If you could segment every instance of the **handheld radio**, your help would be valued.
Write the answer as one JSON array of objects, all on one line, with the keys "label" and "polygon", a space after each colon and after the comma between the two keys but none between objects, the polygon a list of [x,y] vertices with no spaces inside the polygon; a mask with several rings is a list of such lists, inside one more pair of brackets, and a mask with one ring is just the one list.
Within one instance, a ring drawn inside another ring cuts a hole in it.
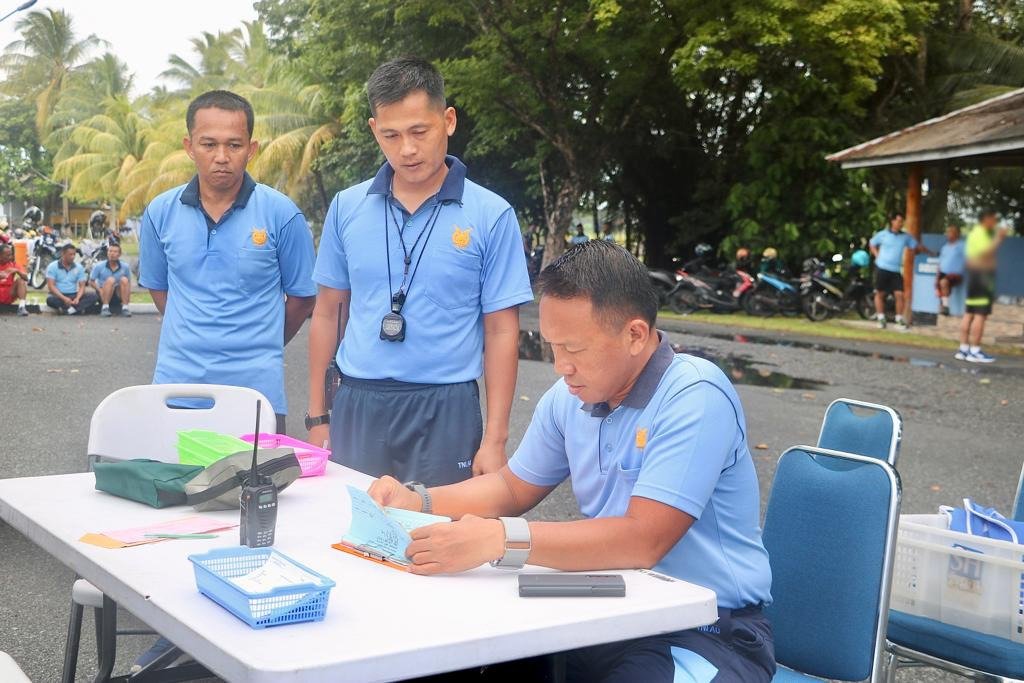
[{"label": "handheld radio", "polygon": [[256,422],[251,469],[246,483],[242,488],[240,499],[240,544],[251,548],[272,546],[274,542],[277,506],[277,490],[270,478],[258,475],[257,456],[259,444],[259,433],[261,401],[257,401]]}]

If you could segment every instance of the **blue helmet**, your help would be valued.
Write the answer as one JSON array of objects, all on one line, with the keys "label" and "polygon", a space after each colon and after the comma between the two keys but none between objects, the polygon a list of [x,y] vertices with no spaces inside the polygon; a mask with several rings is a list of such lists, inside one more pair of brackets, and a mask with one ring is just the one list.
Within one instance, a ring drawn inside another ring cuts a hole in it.
[{"label": "blue helmet", "polygon": [[851,254],[851,262],[853,266],[862,268],[870,265],[870,257],[867,251],[860,249]]}]

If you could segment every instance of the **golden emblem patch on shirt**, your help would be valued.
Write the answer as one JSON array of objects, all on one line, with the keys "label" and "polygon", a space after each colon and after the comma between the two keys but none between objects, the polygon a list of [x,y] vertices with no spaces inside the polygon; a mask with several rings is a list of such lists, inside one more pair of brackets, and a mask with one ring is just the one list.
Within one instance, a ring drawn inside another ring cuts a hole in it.
[{"label": "golden emblem patch on shirt", "polygon": [[648,428],[638,428],[636,432],[635,444],[636,448],[640,449],[644,449],[647,444],[648,432]]},{"label": "golden emblem patch on shirt", "polygon": [[460,229],[458,225],[453,225],[452,242],[455,247],[461,250],[465,249],[470,245],[471,239],[470,234],[473,228]]},{"label": "golden emblem patch on shirt", "polygon": [[259,228],[253,228],[251,236],[252,242],[255,246],[263,246],[267,241],[267,230]]}]

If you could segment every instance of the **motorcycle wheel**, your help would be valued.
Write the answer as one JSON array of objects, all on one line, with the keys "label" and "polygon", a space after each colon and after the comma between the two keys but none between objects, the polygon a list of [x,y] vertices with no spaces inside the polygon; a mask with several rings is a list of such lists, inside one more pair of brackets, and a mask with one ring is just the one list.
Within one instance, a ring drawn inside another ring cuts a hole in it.
[{"label": "motorcycle wheel", "polygon": [[46,283],[46,269],[49,264],[49,260],[45,257],[37,257],[33,259],[28,283],[31,287],[38,290],[43,288]]},{"label": "motorcycle wheel", "polygon": [[823,304],[819,297],[823,295],[811,295],[804,297],[802,303],[803,311],[807,318],[814,322],[820,322],[829,318],[832,313],[831,309]]},{"label": "motorcycle wheel", "polygon": [[675,313],[681,315],[687,315],[695,311],[698,307],[695,299],[694,294],[691,290],[681,289],[675,294],[671,296],[668,303],[671,310]]},{"label": "motorcycle wheel", "polygon": [[867,320],[873,319],[875,316],[875,308],[874,299],[872,294],[865,294],[858,302],[856,308],[858,314],[862,319]]},{"label": "motorcycle wheel", "polygon": [[770,317],[774,315],[776,311],[776,307],[771,300],[771,296],[758,291],[754,291],[745,295],[742,299],[743,310],[749,315],[757,317]]}]

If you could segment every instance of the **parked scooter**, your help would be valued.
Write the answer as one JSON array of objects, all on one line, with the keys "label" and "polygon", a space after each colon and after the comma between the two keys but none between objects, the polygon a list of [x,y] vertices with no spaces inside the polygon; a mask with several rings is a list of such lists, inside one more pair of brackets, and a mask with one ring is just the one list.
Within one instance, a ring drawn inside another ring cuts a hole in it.
[{"label": "parked scooter", "polygon": [[685,315],[699,309],[704,309],[719,312],[730,312],[742,309],[746,298],[754,287],[754,278],[744,271],[727,270],[716,274],[708,273],[697,274],[689,272],[684,268],[676,272],[680,279],[667,296],[670,308],[678,314]]},{"label": "parked scooter", "polygon": [[46,283],[46,271],[49,264],[58,259],[58,248],[57,244],[58,238],[56,230],[49,226],[41,226],[41,233],[31,244],[30,248],[31,254],[28,266],[28,284],[35,289],[42,289]]},{"label": "parked scooter", "polygon": [[[845,279],[832,276],[828,271],[825,263],[817,258],[806,259],[803,265],[804,274],[801,279],[801,301],[804,313],[812,321],[819,322],[836,315],[841,315],[851,310],[855,310],[862,319],[870,319],[874,313],[873,290],[864,273],[865,268],[855,265],[850,268]],[[838,266],[843,260],[842,254],[834,254],[831,261]]]},{"label": "parked scooter", "polygon": [[649,279],[657,294],[659,299],[659,308],[668,304],[668,297],[670,293],[675,287],[680,277],[675,272],[663,269],[652,268],[648,268]]},{"label": "parked scooter", "polygon": [[769,317],[779,313],[786,315],[799,315],[802,311],[801,296],[799,286],[799,281],[793,282],[779,273],[758,273],[757,281],[749,294],[744,299],[744,309],[749,315],[761,317]]}]

